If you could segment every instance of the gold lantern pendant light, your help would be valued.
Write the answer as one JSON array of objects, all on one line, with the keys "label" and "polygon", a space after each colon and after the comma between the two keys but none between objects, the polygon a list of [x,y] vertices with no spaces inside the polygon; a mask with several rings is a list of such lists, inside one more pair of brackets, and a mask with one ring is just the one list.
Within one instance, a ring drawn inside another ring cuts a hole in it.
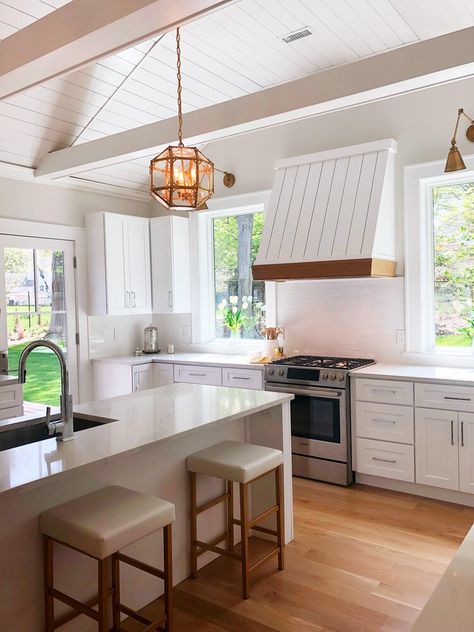
[{"label": "gold lantern pendant light", "polygon": [[151,195],[169,209],[174,208],[186,210],[195,210],[205,206],[205,202],[214,194],[214,164],[195,147],[186,147],[182,141],[182,104],[180,31],[178,27],[176,33],[177,75],[178,134],[178,145],[168,147],[150,161],[150,187]]}]

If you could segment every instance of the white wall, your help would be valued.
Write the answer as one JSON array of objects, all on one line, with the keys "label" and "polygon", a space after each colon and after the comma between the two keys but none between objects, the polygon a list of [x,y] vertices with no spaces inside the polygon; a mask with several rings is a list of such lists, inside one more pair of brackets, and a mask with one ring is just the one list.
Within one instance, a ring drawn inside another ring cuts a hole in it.
[{"label": "white wall", "polygon": [[0,233],[2,217],[68,225],[84,227],[84,215],[92,212],[103,211],[149,216],[149,203],[140,201],[62,187],[0,177]]}]

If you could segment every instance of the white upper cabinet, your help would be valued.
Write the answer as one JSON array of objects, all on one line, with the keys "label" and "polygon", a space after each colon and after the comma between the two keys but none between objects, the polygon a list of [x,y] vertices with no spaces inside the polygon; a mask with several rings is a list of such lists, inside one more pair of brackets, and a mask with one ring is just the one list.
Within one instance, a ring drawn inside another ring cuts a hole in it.
[{"label": "white upper cabinet", "polygon": [[142,314],[151,313],[151,278],[149,228],[149,220],[146,218],[109,213],[95,213],[86,216],[90,299],[89,310],[92,315],[121,314]]},{"label": "white upper cabinet", "polygon": [[153,312],[166,314],[177,313],[191,313],[191,290],[189,220],[185,218],[173,216],[156,217],[150,220],[151,232],[151,246],[153,289]]}]

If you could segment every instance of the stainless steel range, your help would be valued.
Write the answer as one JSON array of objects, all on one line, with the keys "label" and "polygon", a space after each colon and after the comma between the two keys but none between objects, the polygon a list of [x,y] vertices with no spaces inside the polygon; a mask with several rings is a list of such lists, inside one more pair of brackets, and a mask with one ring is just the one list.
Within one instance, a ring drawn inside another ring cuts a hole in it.
[{"label": "stainless steel range", "polygon": [[348,486],[352,481],[350,438],[350,414],[349,371],[375,363],[375,360],[300,355],[276,361],[265,368],[266,390],[280,392],[293,393],[296,397],[291,403],[291,411],[293,470],[294,475]]}]

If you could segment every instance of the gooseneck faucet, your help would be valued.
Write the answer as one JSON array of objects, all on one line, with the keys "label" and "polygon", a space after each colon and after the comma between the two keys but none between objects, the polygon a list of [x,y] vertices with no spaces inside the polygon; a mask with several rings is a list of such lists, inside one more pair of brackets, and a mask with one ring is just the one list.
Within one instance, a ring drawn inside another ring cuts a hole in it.
[{"label": "gooseneck faucet", "polygon": [[26,383],[26,361],[29,355],[35,348],[42,347],[48,348],[54,352],[58,358],[61,370],[61,394],[60,401],[61,419],[58,421],[51,421],[50,416],[51,408],[47,407],[45,420],[50,435],[58,432],[57,441],[64,441],[72,439],[74,435],[73,426],[73,413],[72,396],[69,392],[69,376],[64,353],[58,345],[48,340],[37,340],[28,344],[23,350],[20,356],[18,369],[19,383]]}]

